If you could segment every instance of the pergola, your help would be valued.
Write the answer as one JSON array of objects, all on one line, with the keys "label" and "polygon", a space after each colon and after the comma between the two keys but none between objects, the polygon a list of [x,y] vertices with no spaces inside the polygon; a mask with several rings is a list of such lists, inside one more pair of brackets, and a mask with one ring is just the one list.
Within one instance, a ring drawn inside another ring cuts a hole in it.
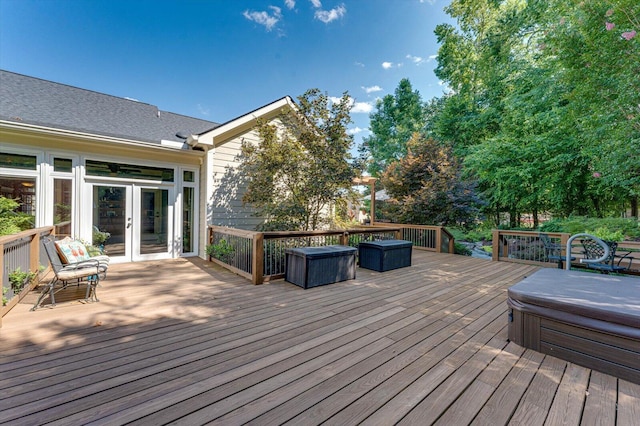
[{"label": "pergola", "polygon": [[371,193],[371,199],[370,220],[370,224],[373,224],[375,221],[375,182],[378,179],[370,176],[362,176],[364,177],[354,178],[353,183],[356,185],[369,185]]}]

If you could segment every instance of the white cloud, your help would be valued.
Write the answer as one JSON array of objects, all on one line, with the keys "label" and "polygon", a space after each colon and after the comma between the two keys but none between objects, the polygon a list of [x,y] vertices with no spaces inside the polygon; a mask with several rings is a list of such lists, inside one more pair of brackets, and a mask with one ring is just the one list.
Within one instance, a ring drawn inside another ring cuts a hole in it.
[{"label": "white cloud", "polygon": [[382,66],[385,69],[389,69],[393,67],[395,65],[391,62],[384,62],[383,61]]},{"label": "white cloud", "polygon": [[355,128],[348,129],[347,132],[350,135],[355,135],[362,132],[366,131],[366,129],[363,129],[356,126]]},{"label": "white cloud", "polygon": [[362,63],[357,61],[353,64],[355,65],[363,68],[366,66]]},{"label": "white cloud", "polygon": [[423,58],[418,56],[413,56],[409,54],[405,56],[408,59],[412,62],[417,65],[421,65],[423,63],[427,61]]},{"label": "white cloud", "polygon": [[322,6],[321,1],[319,0],[310,0],[311,4],[312,2],[313,7],[317,8],[321,8]]},{"label": "white cloud", "polygon": [[[348,99],[348,103],[351,108],[351,113],[370,113],[373,109],[373,104],[368,102],[356,102],[353,98],[349,97]],[[334,103],[340,103],[342,99],[337,97],[329,97],[329,100]]]},{"label": "white cloud", "polygon": [[431,5],[434,5],[436,2],[436,0],[419,0],[421,4],[422,3],[427,3]]},{"label": "white cloud", "polygon": [[[315,18],[326,24],[338,19],[342,18],[346,13],[346,7],[342,4],[335,8],[328,11],[324,10],[317,10],[315,13]],[[320,4],[319,0],[317,3]]]},{"label": "white cloud", "polygon": [[369,113],[373,110],[373,106],[371,103],[365,102],[354,102],[353,106],[351,110],[351,113]]},{"label": "white cloud", "polygon": [[210,109],[205,107],[201,104],[197,104],[197,108],[200,114],[204,116],[209,116],[210,114]]},{"label": "white cloud", "polygon": [[427,63],[437,58],[437,55],[431,55],[426,58],[410,55],[412,54],[407,54],[406,57],[408,59],[416,65],[421,65],[425,63]]},{"label": "white cloud", "polygon": [[285,4],[287,8],[291,10],[292,9],[295,7],[295,0],[285,0]]},{"label": "white cloud", "polygon": [[383,89],[377,85],[373,85],[375,86],[366,87],[362,86],[362,89],[368,94],[376,92],[382,91]]},{"label": "white cloud", "polygon": [[260,11],[262,12],[254,11],[250,12],[247,10],[243,12],[243,16],[247,19],[256,23],[264,26],[267,31],[271,31],[280,20],[281,20],[282,16],[281,9],[276,6],[269,6],[272,12],[272,14],[266,11]]}]

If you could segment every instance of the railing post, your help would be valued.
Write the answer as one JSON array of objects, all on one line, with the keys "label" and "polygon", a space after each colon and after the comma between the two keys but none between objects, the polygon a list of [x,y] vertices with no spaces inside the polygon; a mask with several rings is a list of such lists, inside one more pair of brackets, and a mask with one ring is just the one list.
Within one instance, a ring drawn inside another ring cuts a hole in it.
[{"label": "railing post", "polygon": [[452,236],[450,239],[449,237],[449,244],[448,250],[449,248],[449,254],[455,254],[455,240]]},{"label": "railing post", "polygon": [[436,233],[435,244],[436,245],[435,250],[436,253],[441,253],[441,245],[442,231],[441,227],[437,227],[436,229]]},{"label": "railing post", "polygon": [[36,232],[32,237],[30,244],[30,250],[29,257],[30,255],[29,264],[29,271],[38,273],[39,269],[39,254],[40,234]]},{"label": "railing post", "polygon": [[[2,293],[2,290],[4,286],[4,244],[0,242],[0,293]],[[0,311],[0,328],[2,327],[2,322],[3,312]],[[2,309],[1,303],[0,305],[0,310]]]},{"label": "railing post", "polygon": [[[562,233],[560,239],[561,237],[561,247],[567,247],[567,243],[571,235],[572,234],[566,233]],[[566,262],[569,264],[571,264],[571,253],[565,253],[565,255],[567,258]],[[559,254],[562,255],[562,253]]]},{"label": "railing post", "polygon": [[394,237],[396,240],[400,240],[403,239],[402,230],[402,228],[398,229],[400,230],[394,231]]},{"label": "railing post", "polygon": [[350,232],[346,231],[341,234],[339,239],[340,241],[340,245],[347,246],[349,245],[349,233]]},{"label": "railing post", "polygon": [[501,231],[493,229],[492,242],[492,261],[499,261],[500,239],[500,232]]},{"label": "railing post", "polygon": [[264,282],[264,233],[258,233],[253,236],[253,244],[252,273],[252,283],[256,285]]}]

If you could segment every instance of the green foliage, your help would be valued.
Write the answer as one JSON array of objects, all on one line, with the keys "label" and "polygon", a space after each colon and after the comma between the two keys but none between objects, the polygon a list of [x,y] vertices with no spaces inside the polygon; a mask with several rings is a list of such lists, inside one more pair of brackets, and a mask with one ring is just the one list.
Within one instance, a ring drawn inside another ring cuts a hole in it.
[{"label": "green foliage", "polygon": [[461,243],[455,241],[454,246],[454,253],[459,255],[470,256],[472,255],[472,251],[465,245]]},{"label": "green foliage", "polygon": [[392,220],[399,223],[442,225],[461,225],[475,222],[478,202],[472,184],[461,180],[459,165],[448,147],[439,145],[432,139],[425,139],[416,132],[408,144],[408,154],[402,159],[391,164],[382,175],[381,181],[391,198],[386,204],[396,207],[390,210]]},{"label": "green foliage", "polygon": [[0,236],[14,234],[24,230],[31,229],[33,226],[33,216],[15,211],[19,206],[19,203],[15,200],[0,196]]},{"label": "green foliage", "polygon": [[640,221],[634,219],[618,218],[596,218],[573,216],[566,219],[559,218],[548,221],[540,227],[540,232],[563,232],[572,234],[585,233],[589,233],[603,239],[615,241],[620,241],[624,239],[636,240],[640,239]]},{"label": "green foliage", "polygon": [[350,122],[351,99],[346,92],[339,102],[330,102],[328,96],[313,88],[298,98],[299,106],[297,110],[285,113],[281,118],[281,125],[259,122],[258,132],[261,140],[258,145],[244,142],[242,146],[242,171],[247,180],[247,188],[242,201],[254,207],[258,215],[267,218],[266,229],[315,230],[331,221],[331,212],[338,200],[356,197],[351,185],[356,172],[349,162],[352,137],[347,132],[347,126]]},{"label": "green foliage", "polygon": [[111,234],[110,233],[105,231],[105,232],[101,231],[96,227],[93,228],[92,237],[92,241],[94,245],[97,245],[104,244],[105,241],[110,238]]},{"label": "green foliage", "polygon": [[595,231],[587,230],[586,233],[589,234],[594,235],[602,240],[607,241],[624,241],[624,234],[621,230],[617,230],[613,231],[605,227],[601,227],[594,230]]},{"label": "green foliage", "polygon": [[376,102],[376,111],[370,114],[370,125],[371,135],[363,139],[363,144],[358,148],[371,176],[377,176],[393,162],[403,158],[407,153],[407,145],[413,134],[417,132],[422,133],[425,126],[425,107],[418,91],[413,89],[409,80],[405,78],[401,80],[393,95],[387,95]]},{"label": "green foliage", "polygon": [[22,289],[24,285],[30,283],[35,277],[38,273],[29,271],[23,272],[19,266],[18,268],[8,274],[8,278],[14,293],[19,293]]},{"label": "green foliage", "polygon": [[455,153],[462,156],[466,176],[477,179],[481,194],[487,202],[485,212],[497,218],[504,212],[510,213],[512,228],[520,212],[532,213],[537,226],[538,213],[549,211],[556,216],[582,215],[603,216],[618,214],[628,205],[637,208],[640,191],[640,5],[636,0],[618,0],[614,4],[592,1],[539,0],[533,1],[454,0],[445,9],[458,25],[441,24],[435,30],[440,45],[436,73],[454,91],[437,102],[432,102],[427,129],[434,138],[452,146]]},{"label": "green foliage", "polygon": [[206,251],[207,255],[227,263],[232,259],[235,253],[235,248],[231,245],[225,239],[221,239],[218,243],[210,244],[206,247]]}]

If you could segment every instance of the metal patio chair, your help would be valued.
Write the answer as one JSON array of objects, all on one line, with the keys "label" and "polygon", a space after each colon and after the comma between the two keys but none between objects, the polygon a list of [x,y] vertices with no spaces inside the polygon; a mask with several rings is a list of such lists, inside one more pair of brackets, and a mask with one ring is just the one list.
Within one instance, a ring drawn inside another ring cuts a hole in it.
[{"label": "metal patio chair", "polygon": [[[586,262],[588,268],[595,269],[603,273],[620,273],[631,268],[631,264],[633,260],[629,252],[622,254],[617,253],[618,242],[604,241],[610,248],[609,256],[603,261],[598,263]],[[590,259],[598,259],[604,255],[604,248],[593,239],[582,239],[581,241],[584,251],[585,258]],[[625,265],[620,264],[624,261]]]},{"label": "metal patio chair", "polygon": [[[562,244],[554,243],[551,239],[548,234],[540,233],[539,236],[540,241],[542,242],[544,247],[545,257],[549,260],[557,262],[558,266],[558,269],[563,269],[563,262],[567,261],[567,256],[563,256],[562,252],[564,248]],[[571,256],[570,261],[576,260],[576,257]]]},{"label": "metal patio chair", "polygon": [[[63,264],[56,249],[54,240],[49,237],[44,237],[42,243],[52,268],[54,276],[44,288],[37,301],[31,309],[32,312],[38,308],[48,294],[50,297],[51,305],[55,307],[55,294],[64,289],[70,284],[86,284],[87,288],[85,298],[85,302],[94,301],[99,302],[96,293],[96,288],[99,284],[100,279],[105,279],[108,267],[108,262],[103,259],[93,259],[85,260],[75,263]],[[60,287],[56,290],[56,286]]]}]

